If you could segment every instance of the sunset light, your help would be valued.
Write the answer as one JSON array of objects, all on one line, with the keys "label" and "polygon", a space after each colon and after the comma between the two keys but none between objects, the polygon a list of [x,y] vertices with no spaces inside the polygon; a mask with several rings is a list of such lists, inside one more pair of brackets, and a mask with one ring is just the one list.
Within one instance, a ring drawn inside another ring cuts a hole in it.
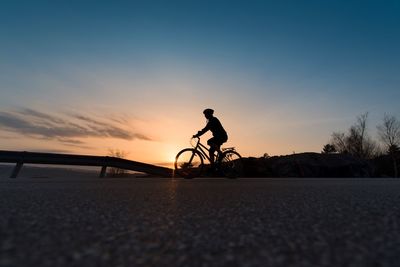
[{"label": "sunset light", "polygon": [[400,260],[400,0],[0,0],[0,266],[41,266],[200,267],[204,266],[289,267],[362,267],[375,266],[398,267]]},{"label": "sunset light", "polygon": [[331,3],[327,9],[321,2],[311,9],[296,3],[287,6],[277,3],[264,4],[260,2],[249,3],[244,10],[238,3],[213,5],[213,12],[204,6],[187,3],[170,8],[164,3],[153,5],[133,1],[109,8],[109,4],[101,2],[94,5],[66,2],[49,4],[25,2],[24,6],[16,3],[3,4],[0,19],[1,25],[11,25],[2,28],[0,98],[0,132],[2,149],[105,155],[112,149],[125,150],[129,159],[153,163],[170,162],[176,152],[189,145],[189,138],[207,124],[201,112],[204,108],[212,107],[228,132],[229,139],[225,146],[236,146],[244,156],[281,155],[303,152],[319,152],[330,139],[332,132],[348,128],[358,115],[368,111],[372,134],[385,112],[399,116],[398,104],[399,92],[396,72],[399,60],[399,35],[394,23],[397,19],[396,9],[386,5],[362,9],[346,4],[347,9],[358,12],[341,13],[341,3]]}]

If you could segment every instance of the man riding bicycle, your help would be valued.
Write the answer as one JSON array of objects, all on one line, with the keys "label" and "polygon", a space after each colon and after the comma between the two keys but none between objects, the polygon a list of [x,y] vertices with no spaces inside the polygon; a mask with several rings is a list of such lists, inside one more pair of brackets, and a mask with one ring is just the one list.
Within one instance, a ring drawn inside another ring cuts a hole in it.
[{"label": "man riding bicycle", "polygon": [[218,153],[221,153],[220,149],[221,145],[227,141],[228,140],[228,136],[221,123],[217,118],[213,116],[214,110],[209,108],[208,108],[203,111],[203,113],[207,120],[207,124],[202,130],[198,131],[198,133],[192,136],[195,138],[199,137],[205,133],[209,130],[213,133],[213,137],[208,140],[207,143],[210,147],[209,152],[210,159],[210,163],[213,164],[214,162],[214,155],[215,151],[218,151]]}]

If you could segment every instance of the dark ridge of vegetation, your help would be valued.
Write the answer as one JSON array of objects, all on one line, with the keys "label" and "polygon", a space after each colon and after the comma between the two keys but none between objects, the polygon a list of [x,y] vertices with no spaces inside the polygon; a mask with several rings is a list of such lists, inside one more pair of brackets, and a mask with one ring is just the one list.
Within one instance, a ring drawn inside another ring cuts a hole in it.
[{"label": "dark ridge of vegetation", "polygon": [[301,153],[297,154],[282,156],[275,156],[268,158],[244,158],[244,172],[246,177],[371,177],[371,170],[370,165],[366,161],[358,159],[350,155],[338,154]]},{"label": "dark ridge of vegetation", "polygon": [[[382,155],[378,157],[370,159],[362,159],[349,154],[333,153],[313,153],[309,152],[283,156],[264,157],[256,158],[252,157],[248,158],[243,158],[244,164],[244,177],[310,177],[319,177],[323,178],[330,177],[348,178],[389,177],[395,177],[393,170],[392,159],[390,155]],[[400,153],[396,156],[400,158]]]},{"label": "dark ridge of vegetation", "polygon": [[377,126],[378,134],[378,141],[373,140],[368,133],[368,112],[357,117],[356,122],[349,128],[347,132],[334,132],[329,143],[325,145],[320,153],[303,153],[284,156],[279,156],[269,157],[266,152],[262,158],[248,158],[244,159],[245,167],[245,176],[252,177],[398,177],[398,173],[400,158],[400,121],[392,115],[385,114],[381,124]]}]

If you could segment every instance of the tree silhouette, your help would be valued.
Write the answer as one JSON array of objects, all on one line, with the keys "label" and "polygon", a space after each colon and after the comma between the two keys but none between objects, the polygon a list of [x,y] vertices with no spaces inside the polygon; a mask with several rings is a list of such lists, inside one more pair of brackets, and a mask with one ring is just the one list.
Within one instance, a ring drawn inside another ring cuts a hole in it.
[{"label": "tree silhouette", "polygon": [[377,126],[378,132],[380,139],[385,145],[388,153],[391,157],[393,162],[394,176],[397,177],[398,175],[397,159],[399,154],[400,148],[399,149],[400,143],[400,122],[392,115],[384,114],[384,116],[382,124]]},{"label": "tree silhouette", "polygon": [[336,153],[337,151],[334,145],[330,144],[326,144],[323,148],[323,149],[321,153],[326,154]]},{"label": "tree silhouette", "polygon": [[393,154],[400,153],[400,146],[396,145],[391,145],[388,150],[388,154]]},{"label": "tree silhouette", "polygon": [[[112,167],[108,169],[107,175],[110,177],[119,177],[123,176],[127,173],[126,170]],[[108,156],[120,158],[122,158],[122,159],[126,157],[128,153],[122,150],[116,149],[109,149],[109,151]]]},{"label": "tree silhouette", "polygon": [[348,153],[357,157],[365,159],[369,159],[373,157],[377,154],[378,148],[377,144],[368,136],[367,131],[367,123],[368,113],[365,113],[359,116],[358,115],[356,122],[349,129],[347,134],[340,132],[333,132],[331,142],[330,144],[334,146],[339,153]]}]

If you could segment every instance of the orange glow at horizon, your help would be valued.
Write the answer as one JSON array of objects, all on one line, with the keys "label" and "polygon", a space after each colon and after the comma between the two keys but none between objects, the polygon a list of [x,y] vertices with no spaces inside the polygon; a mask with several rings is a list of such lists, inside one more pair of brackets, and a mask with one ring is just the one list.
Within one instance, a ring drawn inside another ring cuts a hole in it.
[{"label": "orange glow at horizon", "polygon": [[[96,114],[96,118],[106,117],[110,114],[122,114],[126,121],[122,127],[126,130],[141,134],[152,140],[142,140],[135,137],[131,140],[111,138],[101,138],[91,137],[78,139],[83,145],[63,144],[55,139],[49,140],[31,138],[27,136],[10,137],[9,141],[2,145],[3,149],[16,150],[38,151],[51,150],[69,153],[95,155],[108,155],[110,149],[119,150],[127,153],[126,158],[132,160],[157,164],[169,164],[174,162],[176,154],[182,149],[190,146],[190,137],[205,126],[206,121],[202,113],[204,108],[210,107],[215,109],[215,116],[220,119],[229,136],[228,142],[222,145],[226,147],[234,146],[243,157],[261,157],[265,152],[272,156],[310,151],[319,152],[322,147],[329,139],[332,129],[338,129],[323,120],[325,114],[315,114],[314,108],[304,107],[292,105],[291,109],[274,104],[265,105],[265,100],[261,97],[248,96],[243,90],[237,89],[235,94],[230,93],[232,88],[236,87],[245,88],[248,84],[241,83],[233,84],[214,81],[183,80],[177,69],[173,74],[170,69],[168,73],[152,80],[135,82],[121,79],[117,82],[115,77],[108,80],[106,75],[99,80],[103,86],[95,96],[86,99],[86,104],[81,100],[71,110],[77,111],[81,114]],[[208,94],[203,92],[201,88],[207,88],[215,92],[211,100]],[[203,145],[212,136],[207,132],[202,138]],[[115,94],[106,88],[117,88],[122,94]],[[139,84],[143,91],[139,93],[128,88],[136,88]],[[279,99],[279,95],[273,92],[268,96],[273,99]],[[57,110],[57,107],[48,107],[48,111]],[[108,103],[102,102],[106,98]],[[308,122],[303,118],[309,118]]]},{"label": "orange glow at horizon", "polygon": [[[2,148],[10,150],[43,151],[59,151],[63,153],[94,155],[108,155],[111,150],[118,150],[126,153],[126,159],[154,164],[168,165],[172,167],[176,154],[182,149],[190,147],[190,137],[199,130],[204,127],[206,122],[202,114],[197,110],[192,110],[186,115],[178,115],[164,116],[144,122],[134,123],[133,127],[139,129],[146,135],[150,136],[151,141],[135,139],[131,140],[126,140],[111,138],[83,138],[84,146],[68,146],[60,144],[57,140],[48,140],[30,139],[21,136],[16,139],[12,139]],[[238,152],[244,157],[260,157],[267,152],[270,156],[312,151],[318,152],[319,147],[313,147],[312,141],[316,138],[312,136],[302,136],[294,135],[288,130],[285,134],[282,125],[274,126],[271,121],[267,130],[259,131],[258,132],[249,126],[250,130],[242,131],[241,126],[249,122],[245,119],[236,115],[231,117],[224,112],[220,112],[215,115],[219,118],[228,132],[229,138],[227,143],[223,144],[223,147],[235,146]],[[206,144],[211,135],[210,133],[206,133],[202,138],[202,143]],[[321,136],[321,146],[329,134]],[[298,147],[291,147],[293,143],[298,143]],[[309,142],[304,142],[307,138]]]}]

